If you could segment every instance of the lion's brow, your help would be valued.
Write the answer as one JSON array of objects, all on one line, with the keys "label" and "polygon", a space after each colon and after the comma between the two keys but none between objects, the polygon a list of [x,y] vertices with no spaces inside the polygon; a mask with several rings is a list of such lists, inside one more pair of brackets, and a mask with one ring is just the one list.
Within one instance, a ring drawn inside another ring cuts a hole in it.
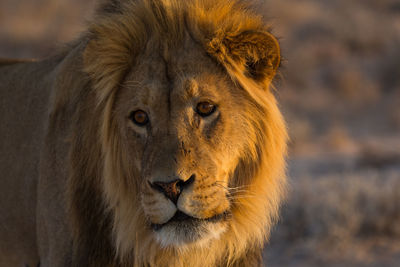
[{"label": "lion's brow", "polygon": [[198,84],[196,80],[192,78],[188,78],[184,83],[184,96],[186,99],[190,99],[198,95],[199,95],[199,88]]}]

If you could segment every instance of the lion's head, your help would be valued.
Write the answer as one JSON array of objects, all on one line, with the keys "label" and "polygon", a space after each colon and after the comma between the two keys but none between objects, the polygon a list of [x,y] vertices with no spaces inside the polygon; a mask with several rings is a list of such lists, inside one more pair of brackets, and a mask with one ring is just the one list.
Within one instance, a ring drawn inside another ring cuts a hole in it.
[{"label": "lion's head", "polygon": [[130,255],[138,265],[147,264],[164,265],[166,260],[176,264],[181,261],[191,262],[198,257],[208,255],[202,262],[202,266],[224,260],[233,262],[247,250],[263,244],[277,211],[284,189],[284,158],[286,147],[286,132],[284,123],[269,87],[280,61],[279,45],[260,18],[239,2],[214,0],[166,1],[137,0],[133,1],[120,1],[105,8],[92,25],[84,55],[84,65],[96,94],[96,109],[100,115],[93,119],[99,126],[99,136],[103,163],[100,189],[103,196],[107,212],[111,213],[113,245],[122,259]]}]

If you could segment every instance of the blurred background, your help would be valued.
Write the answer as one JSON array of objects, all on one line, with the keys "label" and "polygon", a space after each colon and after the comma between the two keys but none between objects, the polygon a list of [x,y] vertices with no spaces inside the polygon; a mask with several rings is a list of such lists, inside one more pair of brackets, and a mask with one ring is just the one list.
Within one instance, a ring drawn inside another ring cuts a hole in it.
[{"label": "blurred background", "polygon": [[[282,210],[281,220],[274,229],[271,240],[265,251],[265,259],[269,266],[400,266],[400,0],[263,0],[264,15],[272,22],[274,34],[280,37],[284,59],[279,77],[275,80],[276,94],[288,123],[291,138],[288,171],[291,187],[288,199]],[[0,0],[0,57],[29,58],[40,58],[53,54],[61,44],[73,40],[85,29],[86,22],[91,18],[96,0]]]}]

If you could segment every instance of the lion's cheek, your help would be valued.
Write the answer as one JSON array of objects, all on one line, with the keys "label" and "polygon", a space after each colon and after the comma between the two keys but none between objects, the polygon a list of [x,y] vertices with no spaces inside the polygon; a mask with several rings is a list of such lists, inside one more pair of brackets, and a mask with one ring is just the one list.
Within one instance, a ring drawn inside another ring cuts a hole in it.
[{"label": "lion's cheek", "polygon": [[196,193],[187,192],[183,192],[180,197],[177,204],[179,210],[191,216],[196,218],[203,219],[210,218],[216,215],[223,213],[229,209],[229,202],[225,196],[224,192],[218,192],[208,196],[201,194],[197,195]]},{"label": "lion's cheek", "polygon": [[147,197],[142,197],[142,204],[144,212],[147,217],[151,223],[158,224],[162,224],[168,222],[174,215],[177,210],[176,206],[168,199],[164,196],[160,194],[155,194]]}]

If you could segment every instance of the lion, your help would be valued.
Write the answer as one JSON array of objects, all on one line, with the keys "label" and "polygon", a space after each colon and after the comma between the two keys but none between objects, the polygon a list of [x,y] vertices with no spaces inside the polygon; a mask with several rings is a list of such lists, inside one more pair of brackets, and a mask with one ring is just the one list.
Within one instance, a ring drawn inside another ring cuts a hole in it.
[{"label": "lion", "polygon": [[33,62],[2,61],[0,69],[1,117],[0,179],[2,186],[0,197],[0,266],[39,266],[43,267],[90,266],[96,267],[149,266],[262,266],[262,249],[278,216],[278,211],[286,190],[285,166],[287,135],[285,123],[277,104],[271,84],[280,64],[280,46],[268,26],[254,8],[239,0],[115,0],[102,4],[85,33],[50,58]]}]

